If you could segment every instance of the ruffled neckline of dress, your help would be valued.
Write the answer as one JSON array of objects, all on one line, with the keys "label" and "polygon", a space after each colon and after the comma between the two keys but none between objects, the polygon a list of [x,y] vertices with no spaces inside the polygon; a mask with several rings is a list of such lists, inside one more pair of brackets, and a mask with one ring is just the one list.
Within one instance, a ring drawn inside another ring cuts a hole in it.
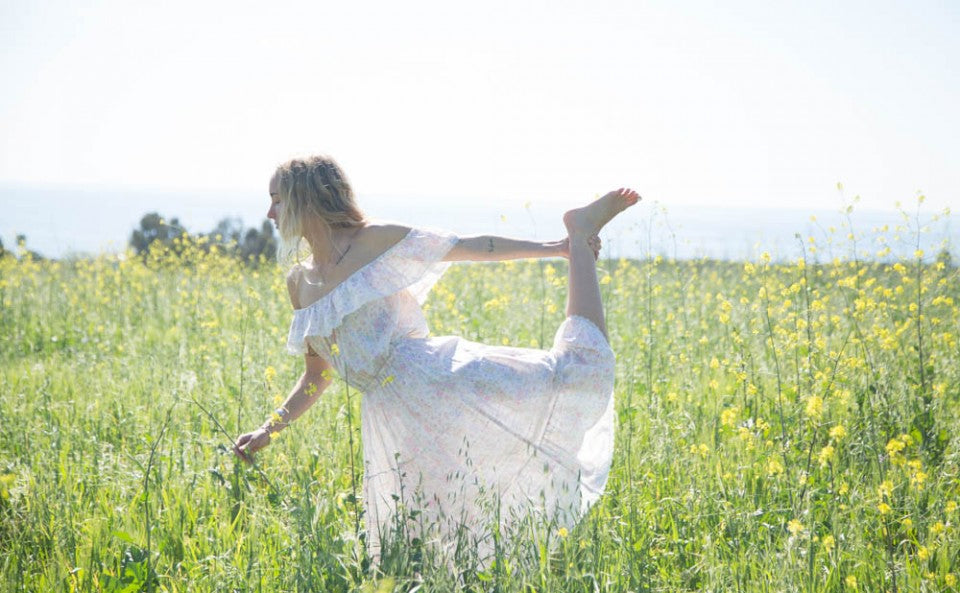
[{"label": "ruffled neckline of dress", "polygon": [[303,354],[307,349],[306,338],[315,336],[326,337],[342,324],[344,318],[370,302],[387,297],[407,288],[421,305],[431,288],[450,264],[442,259],[458,240],[456,236],[446,232],[411,229],[403,238],[339,283],[327,293],[306,307],[295,309],[288,339],[287,348],[290,353]]},{"label": "ruffled neckline of dress", "polygon": [[320,297],[307,306],[298,309],[294,308],[294,314],[296,315],[316,307],[326,299],[333,298],[334,294],[363,273],[366,269],[371,267],[389,255],[410,237],[414,230],[412,227],[401,239],[389,247],[380,254],[360,267],[346,278]]}]

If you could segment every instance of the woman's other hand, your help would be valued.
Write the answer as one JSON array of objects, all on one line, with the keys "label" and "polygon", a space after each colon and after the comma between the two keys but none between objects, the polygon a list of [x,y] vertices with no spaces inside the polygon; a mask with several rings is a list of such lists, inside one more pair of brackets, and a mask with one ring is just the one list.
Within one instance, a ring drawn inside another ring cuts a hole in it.
[{"label": "woman's other hand", "polygon": [[271,439],[270,434],[267,430],[261,427],[252,432],[246,433],[242,435],[237,439],[233,449],[234,453],[244,461],[250,463],[255,452],[269,445]]},{"label": "woman's other hand", "polygon": [[[588,240],[588,245],[590,246],[594,253],[595,260],[599,258],[599,253],[602,247],[601,239],[596,235],[589,237]],[[569,259],[569,236],[561,241],[561,253],[562,257]]]}]

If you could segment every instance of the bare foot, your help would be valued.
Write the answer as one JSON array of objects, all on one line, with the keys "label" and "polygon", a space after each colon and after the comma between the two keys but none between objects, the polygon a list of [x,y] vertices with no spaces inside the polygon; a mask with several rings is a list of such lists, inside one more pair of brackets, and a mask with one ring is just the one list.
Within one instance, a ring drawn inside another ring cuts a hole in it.
[{"label": "bare foot", "polygon": [[622,188],[610,192],[586,206],[568,211],[563,216],[563,220],[570,236],[579,235],[585,235],[589,237],[595,235],[611,220],[622,211],[638,202],[640,197],[636,191],[626,188]]}]

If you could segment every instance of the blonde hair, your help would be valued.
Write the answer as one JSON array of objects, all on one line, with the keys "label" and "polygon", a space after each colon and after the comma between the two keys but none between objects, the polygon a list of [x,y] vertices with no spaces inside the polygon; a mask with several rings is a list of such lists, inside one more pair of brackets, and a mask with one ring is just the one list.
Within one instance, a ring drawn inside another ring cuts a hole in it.
[{"label": "blonde hair", "polygon": [[301,252],[301,240],[304,234],[304,219],[308,216],[316,216],[327,225],[329,229],[361,226],[367,219],[356,204],[354,193],[342,169],[332,158],[324,155],[317,155],[304,158],[294,158],[278,166],[276,172],[280,202],[278,215],[279,223],[278,262],[284,264],[298,259]]}]

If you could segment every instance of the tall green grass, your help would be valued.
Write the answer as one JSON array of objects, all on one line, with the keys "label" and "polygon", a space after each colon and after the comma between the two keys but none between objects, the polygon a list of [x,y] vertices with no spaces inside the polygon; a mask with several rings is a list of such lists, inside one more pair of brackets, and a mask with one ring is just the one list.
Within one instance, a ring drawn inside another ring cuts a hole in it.
[{"label": "tall green grass", "polygon": [[[221,255],[187,247],[178,254],[157,250],[145,261],[129,256],[56,263],[5,258],[0,268],[0,590],[11,591],[919,591],[955,591],[958,559],[958,400],[960,396],[960,286],[957,269],[918,250],[910,260],[886,263],[823,257],[815,240],[801,239],[794,261],[776,263],[764,254],[751,263],[651,259],[601,262],[600,276],[617,363],[617,447],[607,493],[578,527],[519,540],[487,565],[450,567],[414,541],[387,547],[380,564],[369,561],[358,531],[362,510],[349,460],[359,454],[359,395],[337,380],[312,410],[258,455],[255,468],[239,464],[230,451],[232,437],[258,426],[301,372],[302,361],[283,352],[290,312],[280,270],[248,269]],[[426,311],[435,334],[453,333],[489,343],[546,348],[563,317],[566,278],[564,261],[453,266],[432,294]]]}]

